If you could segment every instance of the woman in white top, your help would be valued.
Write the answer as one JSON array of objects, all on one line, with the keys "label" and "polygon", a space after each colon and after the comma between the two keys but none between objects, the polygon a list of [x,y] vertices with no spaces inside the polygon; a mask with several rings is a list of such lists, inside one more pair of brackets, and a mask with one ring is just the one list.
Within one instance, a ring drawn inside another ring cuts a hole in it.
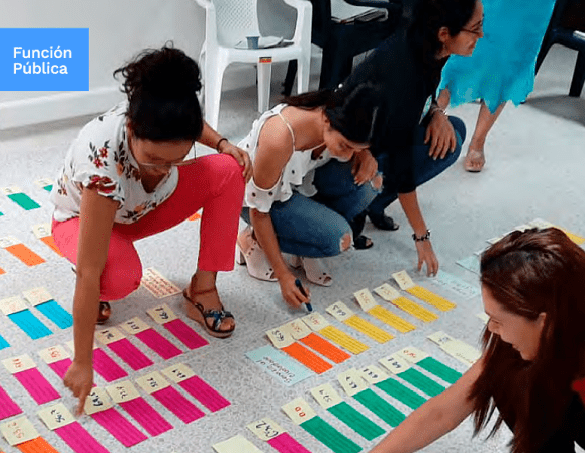
[{"label": "woman in white top", "polygon": [[290,306],[297,307],[308,301],[308,294],[300,285],[283,257],[282,252],[294,255],[296,264],[303,266],[309,280],[328,287],[332,280],[318,259],[333,256],[349,249],[352,243],[352,231],[349,223],[376,195],[381,185],[381,179],[377,177],[377,163],[369,151],[369,141],[377,113],[378,92],[371,84],[365,84],[344,95],[328,90],[309,93],[290,98],[266,113],[254,123],[252,132],[238,145],[250,154],[254,168],[253,177],[246,187],[245,202],[242,216],[251,226],[238,235],[239,257],[241,263],[246,262],[251,276],[264,280],[279,281],[283,297]]}]

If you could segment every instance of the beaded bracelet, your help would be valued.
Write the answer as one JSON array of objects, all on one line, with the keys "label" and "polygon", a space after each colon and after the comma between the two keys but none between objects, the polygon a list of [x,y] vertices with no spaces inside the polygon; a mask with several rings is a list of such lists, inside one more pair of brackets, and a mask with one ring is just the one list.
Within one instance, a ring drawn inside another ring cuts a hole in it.
[{"label": "beaded bracelet", "polygon": [[228,140],[227,138],[223,137],[217,142],[216,147],[216,151],[217,149],[218,153],[222,153],[221,152],[219,149],[222,142],[225,141],[227,142]]},{"label": "beaded bracelet", "polygon": [[415,242],[422,242],[430,240],[430,230],[427,229],[425,234],[423,236],[417,237],[415,232],[412,235],[412,237]]}]

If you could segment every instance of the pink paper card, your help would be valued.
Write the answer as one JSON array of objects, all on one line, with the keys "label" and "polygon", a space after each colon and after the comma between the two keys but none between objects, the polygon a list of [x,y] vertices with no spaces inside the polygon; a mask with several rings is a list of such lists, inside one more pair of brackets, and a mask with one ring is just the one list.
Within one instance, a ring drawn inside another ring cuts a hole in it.
[{"label": "pink paper card", "polygon": [[175,415],[182,421],[187,424],[199,419],[205,415],[203,412],[188,400],[181,395],[178,391],[171,386],[169,386],[156,391],[150,394],[166,408]]},{"label": "pink paper card", "polygon": [[147,439],[148,438],[118,412],[114,407],[101,412],[94,413],[91,417],[126,447],[130,447],[139,443]]},{"label": "pink paper card", "polygon": [[216,390],[199,377],[197,375],[190,378],[179,382],[178,384],[187,392],[194,397],[208,409],[212,412],[218,411],[230,405],[230,402],[226,399]]},{"label": "pink paper card", "polygon": [[55,429],[54,432],[58,434],[69,446],[74,451],[77,453],[108,453],[110,452],[93,437],[77,422],[74,422]]},{"label": "pink paper card", "polygon": [[186,346],[192,350],[210,344],[202,337],[182,320],[178,318],[163,324],[163,326]]},{"label": "pink paper card", "polygon": [[179,355],[183,352],[152,328],[148,329],[138,333],[135,336],[146,345],[164,359],[169,359]]},{"label": "pink paper card", "polygon": [[287,433],[285,432],[280,434],[276,437],[267,441],[274,449],[281,453],[312,453],[299,443],[292,437]]},{"label": "pink paper card", "polygon": [[59,360],[59,361],[48,364],[48,365],[60,378],[64,378],[65,374],[72,362],[70,358],[64,358],[66,359]]},{"label": "pink paper card", "polygon": [[120,405],[133,419],[153,437],[161,434],[173,428],[173,426],[166,420],[142,398],[137,398],[129,401],[121,402]]},{"label": "pink paper card", "polygon": [[107,346],[126,363],[134,370],[140,370],[155,363],[144,354],[126,338],[124,338],[110,343]]},{"label": "pink paper card", "polygon": [[95,371],[100,375],[108,382],[110,382],[126,376],[129,374],[122,368],[101,349],[97,348],[93,350],[93,366]]},{"label": "pink paper card", "polygon": [[0,420],[3,420],[12,416],[22,413],[22,411],[18,405],[14,402],[2,387],[0,387]]},{"label": "pink paper card", "polygon": [[37,368],[31,368],[14,374],[14,376],[25,388],[35,401],[38,404],[43,404],[60,398],[60,394],[56,390],[45,377],[41,374]]}]

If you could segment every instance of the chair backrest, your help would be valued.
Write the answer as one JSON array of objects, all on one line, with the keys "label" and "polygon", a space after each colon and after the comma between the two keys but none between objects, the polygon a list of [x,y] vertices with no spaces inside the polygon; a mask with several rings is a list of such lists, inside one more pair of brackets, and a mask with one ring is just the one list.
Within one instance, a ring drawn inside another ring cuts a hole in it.
[{"label": "chair backrest", "polygon": [[564,3],[567,5],[560,5],[564,7],[560,18],[560,22],[561,26],[568,29],[573,30],[585,31],[585,0],[572,0]]},{"label": "chair backrest", "polygon": [[259,36],[257,0],[211,0],[215,7],[217,38],[220,44],[228,47],[232,47],[247,36]]}]

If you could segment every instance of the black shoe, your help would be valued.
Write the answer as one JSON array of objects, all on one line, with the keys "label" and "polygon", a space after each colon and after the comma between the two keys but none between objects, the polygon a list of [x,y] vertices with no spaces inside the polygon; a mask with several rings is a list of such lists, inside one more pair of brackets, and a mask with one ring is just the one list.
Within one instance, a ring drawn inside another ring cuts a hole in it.
[{"label": "black shoe", "polygon": [[368,212],[368,215],[373,225],[377,228],[381,230],[388,231],[395,231],[399,229],[399,225],[394,222],[392,218],[383,213],[380,214],[376,213]]},{"label": "black shoe", "polygon": [[360,235],[355,238],[353,243],[355,251],[356,250],[363,250],[371,248],[374,245],[372,240],[364,235]]}]

